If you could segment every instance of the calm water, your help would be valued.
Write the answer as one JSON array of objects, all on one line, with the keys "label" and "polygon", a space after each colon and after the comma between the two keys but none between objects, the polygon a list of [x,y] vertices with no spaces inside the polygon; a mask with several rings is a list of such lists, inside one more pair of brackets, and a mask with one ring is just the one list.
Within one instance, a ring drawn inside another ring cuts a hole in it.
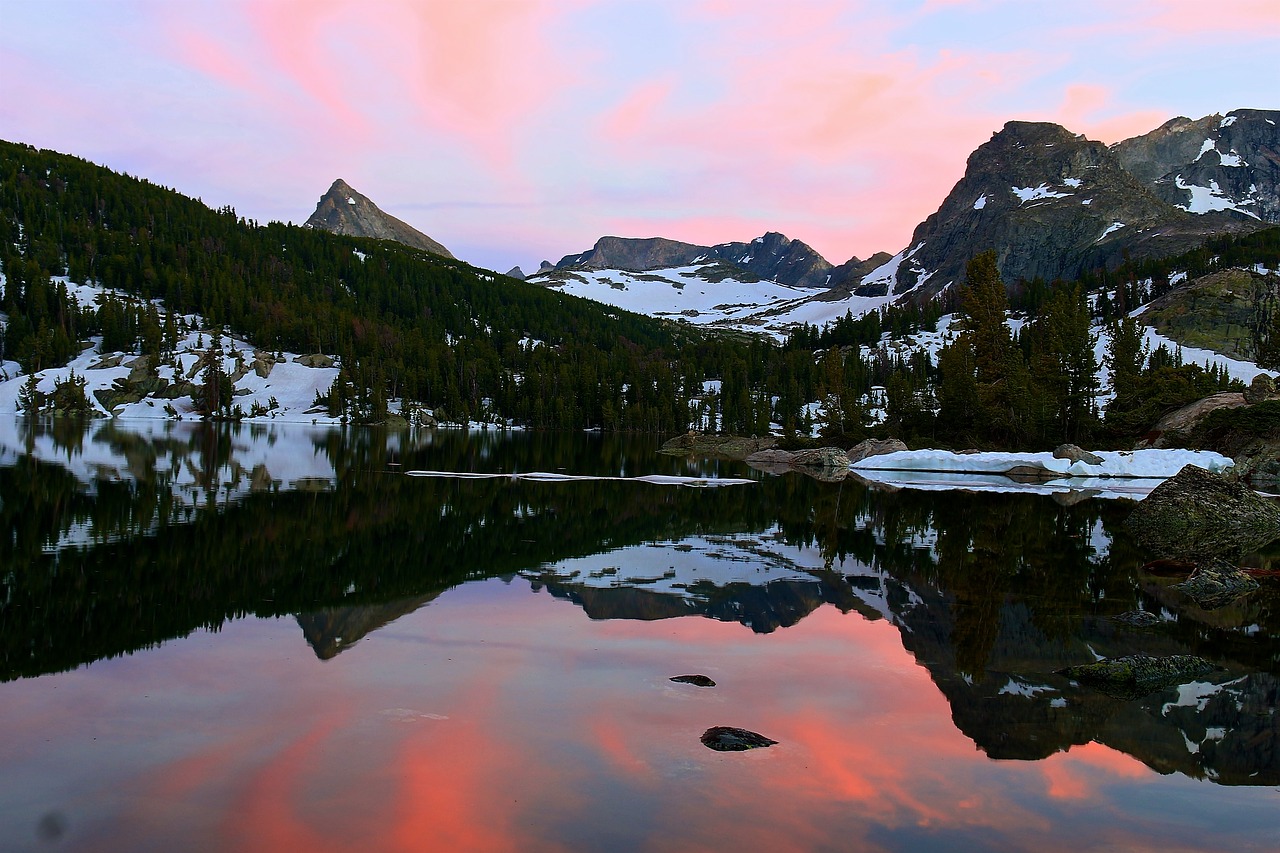
[{"label": "calm water", "polygon": [[[216,429],[190,424],[105,423],[34,426],[0,423],[0,659],[0,848],[20,850],[900,850],[1275,849],[1280,846],[1280,760],[1277,717],[1280,622],[1276,581],[1230,607],[1206,613],[1167,587],[1177,579],[1142,573],[1145,557],[1121,531],[1127,503],[1007,495],[871,490],[857,484],[755,474],[737,463],[691,463],[656,456],[657,438],[580,435],[334,432],[298,427]],[[1065,665],[1137,652],[1202,654],[1224,667],[1213,676],[1135,700],[1114,699],[1053,674]],[[754,485],[701,489],[617,481],[543,482],[409,478],[409,470],[627,475],[754,476]],[[775,747],[734,754],[709,751],[698,739],[710,725],[743,726],[779,741]],[[1128,629],[1112,617],[1140,606],[1163,616],[1156,628]],[[711,676],[714,689],[669,682],[691,672]]]}]

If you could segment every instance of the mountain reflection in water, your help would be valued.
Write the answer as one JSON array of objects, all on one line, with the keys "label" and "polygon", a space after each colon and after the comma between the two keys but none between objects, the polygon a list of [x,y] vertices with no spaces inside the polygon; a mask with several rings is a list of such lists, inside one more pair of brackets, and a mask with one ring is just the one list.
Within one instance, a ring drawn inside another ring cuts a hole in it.
[{"label": "mountain reflection in water", "polygon": [[[1203,611],[1142,566],[1147,559],[1121,529],[1128,504],[1015,495],[878,491],[857,483],[755,475],[739,464],[659,458],[654,437],[349,430],[172,423],[0,423],[0,512],[12,532],[0,542],[0,724],[14,735],[0,753],[8,777],[0,837],[32,838],[39,820],[56,812],[81,848],[152,846],[185,819],[205,828],[207,848],[362,847],[452,849],[776,846],[970,847],[1198,844],[1268,845],[1277,839],[1260,809],[1279,786],[1276,582],[1220,610]],[[1054,674],[1065,665],[1133,653],[1203,655],[1223,670],[1135,700],[1118,700]],[[708,490],[605,480],[566,483],[410,478],[411,470],[759,478],[757,485]],[[705,755],[696,734],[714,724],[744,725],[781,742],[778,747],[733,757]],[[720,686],[700,693],[664,680],[683,671],[706,671]],[[1162,618],[1139,630],[1114,619],[1140,607]],[[1209,794],[1240,785],[1230,800]]]}]

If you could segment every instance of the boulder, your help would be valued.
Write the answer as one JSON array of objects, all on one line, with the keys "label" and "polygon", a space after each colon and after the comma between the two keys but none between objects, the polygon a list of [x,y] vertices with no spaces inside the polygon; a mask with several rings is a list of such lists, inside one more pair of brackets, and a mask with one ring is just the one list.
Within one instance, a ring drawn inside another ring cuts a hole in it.
[{"label": "boulder", "polygon": [[1160,623],[1161,619],[1157,615],[1145,610],[1126,611],[1114,617],[1115,622],[1135,627],[1149,627]]},{"label": "boulder", "polygon": [[1242,394],[1247,405],[1253,405],[1276,397],[1277,392],[1274,378],[1267,374],[1263,373],[1255,377],[1251,384]]},{"label": "boulder", "polygon": [[122,362],[128,355],[119,353],[100,358],[97,362],[89,365],[86,369],[90,370],[114,368],[120,366]]},{"label": "boulder", "polygon": [[1239,477],[1251,483],[1267,484],[1269,491],[1274,491],[1276,482],[1280,482],[1280,444],[1270,440],[1256,439],[1247,444],[1234,459],[1235,469]]},{"label": "boulder", "polygon": [[1160,448],[1168,446],[1166,433],[1184,433],[1191,430],[1213,411],[1224,408],[1238,408],[1247,405],[1244,394],[1239,392],[1221,392],[1188,404],[1162,417],[1149,432],[1135,445],[1135,449]]},{"label": "boulder", "polygon": [[1083,462],[1089,465],[1101,465],[1104,461],[1102,457],[1088,451],[1086,451],[1075,445],[1071,444],[1063,444],[1054,450],[1053,455],[1056,458],[1069,460],[1073,463],[1078,462]]},{"label": "boulder", "polygon": [[1161,558],[1177,559],[1234,556],[1259,548],[1280,537],[1280,512],[1273,502],[1259,496],[1233,475],[1212,473],[1189,464],[1176,475],[1157,486],[1134,510],[1125,522],[1125,526],[1141,544]]},{"label": "boulder", "polygon": [[709,456],[739,461],[745,460],[747,456],[759,451],[774,448],[778,442],[777,437],[767,436],[761,438],[736,436],[706,435],[692,431],[665,442],[658,452],[665,455],[684,456]]},{"label": "boulder", "polygon": [[1187,580],[1172,586],[1190,596],[1202,609],[1209,610],[1219,608],[1258,588],[1258,582],[1231,563],[1220,559],[1213,559],[1197,564],[1195,571]]},{"label": "boulder", "polygon": [[264,351],[255,351],[252,368],[261,379],[269,378],[271,372],[278,360],[273,353]]},{"label": "boulder", "polygon": [[748,464],[769,466],[774,465],[791,465],[795,457],[791,452],[779,449],[769,449],[755,452],[747,456],[745,460]]},{"label": "boulder", "polygon": [[1221,668],[1204,659],[1190,655],[1174,655],[1163,657],[1133,655],[1124,657],[1101,660],[1093,663],[1068,667],[1058,672],[1079,682],[1098,688],[1109,695],[1121,698],[1139,698],[1168,686],[1183,683]]},{"label": "boulder", "polygon": [[310,368],[331,368],[335,366],[335,358],[322,354],[312,354],[310,355],[303,355],[295,357],[294,362]]},{"label": "boulder", "polygon": [[778,742],[751,731],[739,728],[720,726],[716,726],[706,730],[701,737],[701,742],[709,748],[718,751],[742,751],[774,745]]},{"label": "boulder", "polygon": [[1038,464],[1020,464],[1012,467],[1004,472],[1005,476],[1018,482],[1027,483],[1040,483],[1063,477],[1064,475],[1050,470]]},{"label": "boulder", "polygon": [[864,440],[849,450],[847,455],[850,463],[855,463],[869,457],[895,452],[908,450],[908,446],[900,440],[891,438],[882,440],[872,439]]},{"label": "boulder", "polygon": [[819,448],[797,451],[794,455],[791,464],[801,467],[810,467],[848,470],[849,464],[849,458],[843,449],[832,447]]},{"label": "boulder", "polygon": [[695,686],[708,688],[716,686],[716,682],[707,676],[700,674],[694,674],[690,675],[683,675],[672,677],[669,680],[673,682],[690,684]]}]

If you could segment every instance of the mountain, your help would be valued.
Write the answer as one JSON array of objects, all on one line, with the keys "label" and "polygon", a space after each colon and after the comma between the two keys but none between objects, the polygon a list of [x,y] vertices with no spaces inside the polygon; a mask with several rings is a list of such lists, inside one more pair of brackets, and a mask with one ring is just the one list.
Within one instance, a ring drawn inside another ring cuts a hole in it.
[{"label": "mountain", "polygon": [[386,213],[369,199],[352,188],[343,179],[337,179],[320,199],[314,212],[304,226],[345,235],[391,240],[449,258],[454,257],[443,245],[397,218]]},{"label": "mountain", "polygon": [[910,246],[860,280],[863,295],[912,293],[915,299],[925,298],[962,279],[966,261],[984,250],[995,249],[1004,281],[1074,279],[1089,270],[1117,265],[1126,253],[1135,258],[1165,257],[1193,249],[1212,236],[1255,230],[1261,223],[1238,213],[1212,211],[1196,216],[1160,198],[1124,167],[1118,155],[1102,143],[1090,141],[1056,124],[1012,121],[969,156],[966,173],[935,212],[916,228]]},{"label": "mountain", "polygon": [[1236,211],[1269,223],[1280,223],[1280,111],[1242,109],[1193,120],[1183,117],[1174,118],[1152,132],[1117,143],[1111,147],[1123,167],[1141,181],[1158,197],[1189,212]]},{"label": "mountain", "polygon": [[800,287],[824,287],[833,266],[815,250],[803,242],[790,239],[778,232],[768,232],[748,243],[734,242],[705,246],[661,238],[626,238],[610,236],[601,237],[589,251],[563,257],[554,267],[558,269],[610,269],[640,272],[674,268],[707,261],[724,261],[755,278]]}]

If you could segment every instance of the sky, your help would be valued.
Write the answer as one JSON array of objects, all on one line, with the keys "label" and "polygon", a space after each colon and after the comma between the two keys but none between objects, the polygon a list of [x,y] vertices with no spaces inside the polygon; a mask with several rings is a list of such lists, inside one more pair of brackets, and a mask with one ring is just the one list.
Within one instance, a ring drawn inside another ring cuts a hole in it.
[{"label": "sky", "polygon": [[304,222],[334,179],[341,177],[384,209],[435,238],[464,260],[500,271],[586,250],[601,236],[664,237],[705,244],[752,238],[771,230],[807,242],[834,263],[901,248],[962,175],[967,155],[1011,119],[1052,121],[1107,143],[1150,131],[1174,116],[1199,117],[1243,107],[1279,108],[1274,53],[1280,42],[1280,2],[1273,0],[883,0],[280,0],[0,0],[0,138],[70,153],[169,187],[258,221]]}]

